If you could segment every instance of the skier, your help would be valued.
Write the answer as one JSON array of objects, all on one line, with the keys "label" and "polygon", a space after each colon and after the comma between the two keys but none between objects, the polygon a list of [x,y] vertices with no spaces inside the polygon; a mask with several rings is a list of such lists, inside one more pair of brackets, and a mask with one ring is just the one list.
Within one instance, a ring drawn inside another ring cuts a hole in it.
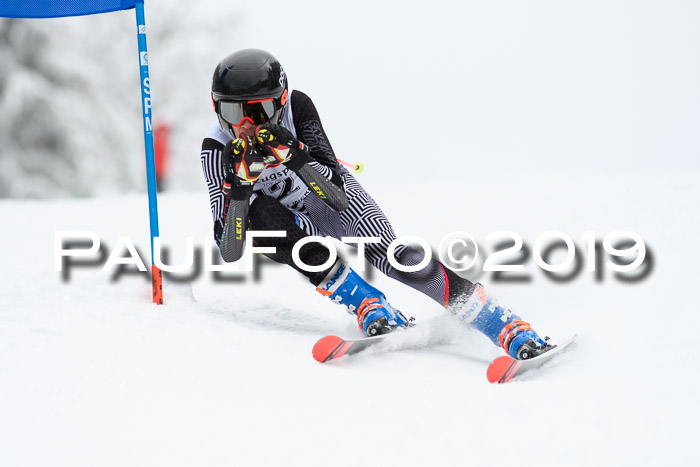
[{"label": "skier", "polygon": [[[286,74],[278,61],[268,52],[247,48],[227,56],[215,68],[212,84],[212,100],[217,119],[211,126],[202,143],[201,162],[208,186],[213,217],[215,239],[226,261],[235,261],[242,255],[245,229],[286,231],[286,237],[256,237],[255,246],[276,248],[276,252],[267,256],[277,262],[287,264],[305,275],[318,291],[356,316],[361,331],[367,336],[383,334],[413,323],[390,304],[383,293],[365,281],[340,259],[322,272],[307,272],[292,261],[292,249],[296,242],[307,236],[354,237],[379,237],[382,242],[365,244],[365,258],[384,274],[426,294],[443,306],[459,320],[479,330],[514,359],[528,359],[553,348],[523,320],[486,293],[482,285],[460,277],[434,259],[419,272],[402,272],[392,267],[387,259],[387,247],[396,237],[391,224],[378,205],[349,172],[338,163],[312,100],[300,91],[289,88]],[[299,257],[305,264],[315,266],[325,264],[331,255],[328,248],[316,241],[305,245],[299,250]],[[395,250],[396,260],[403,265],[420,264],[424,254],[404,244]]]}]

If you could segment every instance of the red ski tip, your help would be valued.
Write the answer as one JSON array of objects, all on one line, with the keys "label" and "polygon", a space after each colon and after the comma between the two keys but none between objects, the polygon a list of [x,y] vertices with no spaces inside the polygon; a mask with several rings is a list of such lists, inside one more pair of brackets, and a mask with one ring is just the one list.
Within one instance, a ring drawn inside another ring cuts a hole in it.
[{"label": "red ski tip", "polygon": [[509,356],[502,356],[495,359],[489,366],[487,370],[487,378],[489,382],[505,383],[511,380],[522,363],[521,361],[518,361]]},{"label": "red ski tip", "polygon": [[312,350],[312,354],[314,359],[319,362],[324,362],[343,356],[352,343],[348,342],[337,336],[326,336],[317,341]]}]

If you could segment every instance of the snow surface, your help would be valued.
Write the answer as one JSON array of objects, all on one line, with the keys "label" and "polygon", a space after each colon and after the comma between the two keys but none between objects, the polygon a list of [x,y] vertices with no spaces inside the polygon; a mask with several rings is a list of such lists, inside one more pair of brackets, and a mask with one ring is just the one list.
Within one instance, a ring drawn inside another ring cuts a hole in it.
[{"label": "snow surface", "polygon": [[159,196],[160,231],[175,263],[184,260],[185,237],[192,236],[198,246],[211,232],[211,216],[198,156],[201,138],[213,119],[208,90],[214,65],[232,50],[254,46],[272,51],[282,62],[293,86],[312,96],[338,156],[367,166],[359,180],[380,203],[400,235],[418,235],[436,245],[449,231],[467,231],[484,246],[486,234],[507,228],[521,234],[529,247],[545,230],[560,229],[582,246],[581,234],[593,229],[598,239],[617,228],[635,231],[647,242],[654,260],[652,273],[642,282],[624,283],[605,270],[602,282],[584,270],[570,282],[553,283],[529,260],[530,283],[496,283],[492,274],[465,274],[481,281],[502,301],[554,340],[579,333],[576,349],[538,375],[501,387],[486,383],[486,365],[501,352],[480,335],[459,326],[430,299],[377,273],[367,275],[394,304],[421,323],[414,336],[397,341],[394,352],[372,352],[322,366],[311,359],[312,344],[322,335],[358,336],[354,319],[313,291],[306,280],[287,268],[262,261],[259,279],[238,275],[217,283],[209,273],[190,281],[165,280],[165,307],[151,305],[148,276],[128,273],[115,280],[98,268],[75,268],[66,282],[54,268],[54,233],[59,230],[92,230],[112,249],[120,237],[131,237],[148,263],[148,208],[145,193],[134,15],[129,11],[83,18],[0,21],[0,197],[0,307],[0,466],[8,466],[455,465],[648,466],[693,464],[694,444],[699,437],[697,330],[700,322],[695,291],[699,282],[700,120],[699,3],[690,1],[592,1],[394,2],[269,1],[259,5],[205,0],[190,3],[147,0],[146,11],[154,120],[172,123],[173,164],[166,193]]},{"label": "snow surface", "polygon": [[[216,284],[208,273],[185,285],[165,281],[165,307],[151,305],[146,275],[128,275],[110,283],[110,273],[93,268],[75,268],[65,283],[53,268],[55,230],[94,230],[111,249],[119,236],[129,236],[148,258],[147,206],[145,196],[104,197],[91,200],[1,201],[3,267],[0,271],[0,454],[4,466],[246,465],[686,465],[692,460],[692,443],[698,438],[698,360],[694,332],[700,321],[692,291],[698,282],[696,241],[700,231],[696,207],[700,201],[697,171],[669,176],[638,173],[623,176],[548,174],[547,181],[515,177],[501,179],[507,189],[495,194],[488,178],[461,185],[455,175],[424,189],[441,191],[453,201],[425,210],[417,223],[412,206],[429,207],[423,192],[405,191],[400,200],[393,194],[402,186],[365,183],[402,233],[423,236],[434,244],[450,230],[469,230],[481,243],[487,233],[506,227],[520,233],[529,245],[546,228],[558,228],[575,237],[589,228],[603,234],[622,227],[642,235],[656,258],[652,274],[641,283],[623,284],[609,274],[599,283],[585,270],[576,280],[562,285],[551,282],[529,261],[526,266],[534,281],[527,284],[498,284],[486,275],[480,278],[503,301],[555,340],[578,332],[578,346],[553,366],[521,382],[500,386],[486,383],[485,368],[501,352],[480,335],[458,325],[433,302],[414,291],[375,273],[373,279],[395,305],[416,318],[421,326],[414,339],[400,341],[401,350],[357,355],[326,366],[311,360],[311,347],[323,335],[359,336],[355,321],[340,307],[329,303],[293,270],[262,262],[260,279]],[[160,196],[161,230],[176,264],[184,258],[184,237],[193,236],[197,245],[211,230],[205,189]]]}]

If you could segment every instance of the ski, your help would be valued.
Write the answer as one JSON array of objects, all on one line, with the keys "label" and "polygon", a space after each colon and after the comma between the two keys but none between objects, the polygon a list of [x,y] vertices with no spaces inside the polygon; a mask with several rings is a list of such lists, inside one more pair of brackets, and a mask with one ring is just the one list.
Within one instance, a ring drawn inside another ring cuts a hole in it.
[{"label": "ski", "polygon": [[323,363],[339,358],[346,355],[351,355],[362,351],[372,346],[381,342],[385,339],[386,335],[379,335],[381,336],[368,337],[352,340],[345,340],[337,336],[325,336],[317,341],[312,350],[313,358],[317,361]]},{"label": "ski", "polygon": [[577,336],[573,335],[571,338],[556,346],[545,353],[531,359],[523,360],[516,360],[509,356],[501,356],[492,361],[487,370],[487,378],[489,382],[502,384],[509,382],[523,374],[541,367],[554,358],[569,349],[574,342]]},{"label": "ski", "polygon": [[[575,335],[558,345],[548,352],[528,360],[516,360],[509,356],[501,356],[492,361],[487,370],[487,377],[490,382],[506,383],[520,376],[525,373],[541,367],[558,355],[569,349],[574,342],[577,336]],[[387,338],[396,337],[396,334],[392,333],[373,337],[366,337],[353,340],[346,340],[337,336],[326,336],[318,340],[313,347],[312,352],[313,359],[321,363],[325,363],[349,355],[356,354],[376,345],[385,342]]]}]

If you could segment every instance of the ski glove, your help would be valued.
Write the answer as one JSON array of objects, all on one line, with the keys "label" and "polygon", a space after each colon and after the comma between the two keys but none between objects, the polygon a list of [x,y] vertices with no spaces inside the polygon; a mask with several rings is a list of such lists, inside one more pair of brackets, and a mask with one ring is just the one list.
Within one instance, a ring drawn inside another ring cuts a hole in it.
[{"label": "ski glove", "polygon": [[265,164],[277,164],[282,163],[291,170],[297,171],[309,161],[309,151],[308,146],[297,140],[291,132],[280,125],[267,123],[256,128],[256,136],[257,142],[261,148],[265,159]]},{"label": "ski glove", "polygon": [[223,190],[226,195],[233,199],[241,199],[250,194],[252,187],[261,175],[265,165],[263,155],[250,138],[244,134],[238,138],[227,143],[223,151],[222,158],[224,169],[225,178]]},{"label": "ski glove", "polygon": [[343,189],[334,184],[317,171],[306,164],[310,159],[308,146],[297,140],[289,130],[279,125],[267,123],[256,128],[256,140],[264,155],[266,164],[277,165],[281,163],[286,167],[296,173],[308,188],[333,210],[342,211],[348,207],[349,201]]}]

